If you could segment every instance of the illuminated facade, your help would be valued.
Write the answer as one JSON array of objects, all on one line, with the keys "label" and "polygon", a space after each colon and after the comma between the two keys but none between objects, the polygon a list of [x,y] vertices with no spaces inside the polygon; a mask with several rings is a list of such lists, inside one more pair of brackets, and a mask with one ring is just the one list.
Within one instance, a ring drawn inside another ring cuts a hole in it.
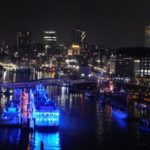
[{"label": "illuminated facade", "polygon": [[135,59],[134,62],[134,72],[135,76],[150,76],[150,58],[148,58],[144,57],[146,58]]},{"label": "illuminated facade", "polygon": [[65,60],[66,66],[67,68],[79,70],[79,65],[78,61],[74,58],[70,58],[72,59],[67,59]]},{"label": "illuminated facade", "polygon": [[57,31],[44,31],[44,38],[43,36],[44,45],[46,52],[48,49],[52,49],[55,45],[56,46],[57,39],[56,32]]},{"label": "illuminated facade", "polygon": [[134,62],[134,75],[136,76],[140,75],[140,60],[139,59],[135,59]]},{"label": "illuminated facade", "polygon": [[74,43],[68,51],[68,55],[80,55],[80,53],[81,49],[79,45],[75,44]]},{"label": "illuminated facade", "polygon": [[112,55],[111,55],[108,65],[110,75],[111,74],[115,74],[115,64],[116,56]]},{"label": "illuminated facade", "polygon": [[140,61],[140,75],[143,76],[150,76],[150,58],[142,58]]}]

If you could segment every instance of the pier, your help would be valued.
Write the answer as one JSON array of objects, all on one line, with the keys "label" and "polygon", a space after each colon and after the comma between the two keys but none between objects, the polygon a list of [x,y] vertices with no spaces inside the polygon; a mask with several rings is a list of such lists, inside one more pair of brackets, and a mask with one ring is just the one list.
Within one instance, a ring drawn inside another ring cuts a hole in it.
[{"label": "pier", "polygon": [[[44,87],[41,83],[39,84],[37,83],[35,87],[31,88],[33,85],[27,88],[19,89],[18,87],[15,91],[14,89],[13,100],[8,101],[5,106],[4,109],[2,117],[1,115],[0,127],[19,127],[23,130],[34,131],[36,127],[37,128],[44,128],[42,127],[53,128],[58,127],[59,123],[59,110],[57,109],[56,108],[54,100],[54,97],[48,96],[47,92]],[[26,87],[21,85],[24,85],[20,83],[21,87]],[[8,102],[9,105],[7,105]]]}]

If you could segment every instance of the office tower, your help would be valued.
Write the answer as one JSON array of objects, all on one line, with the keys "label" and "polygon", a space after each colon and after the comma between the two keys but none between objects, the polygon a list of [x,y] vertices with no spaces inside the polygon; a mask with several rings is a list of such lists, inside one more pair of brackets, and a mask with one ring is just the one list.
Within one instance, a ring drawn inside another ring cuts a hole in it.
[{"label": "office tower", "polygon": [[51,49],[56,46],[57,39],[56,32],[57,31],[44,31],[44,38],[43,36],[44,46],[46,51],[49,49]]},{"label": "office tower", "polygon": [[31,48],[32,44],[32,38],[31,33],[27,31],[28,32],[24,31],[22,32],[17,32],[17,48],[27,49]]},{"label": "office tower", "polygon": [[115,71],[116,75],[123,77],[133,77],[134,73],[134,62],[133,58],[129,57],[130,58],[116,58],[115,65]]},{"label": "office tower", "polygon": [[144,57],[140,59],[140,75],[143,76],[150,76],[150,58],[148,57]]},{"label": "office tower", "polygon": [[87,48],[87,40],[86,31],[83,30],[79,28],[78,27],[75,31],[75,35],[73,41],[73,43],[79,45],[83,51]]},{"label": "office tower", "polygon": [[145,26],[145,47],[150,47],[150,26]]}]

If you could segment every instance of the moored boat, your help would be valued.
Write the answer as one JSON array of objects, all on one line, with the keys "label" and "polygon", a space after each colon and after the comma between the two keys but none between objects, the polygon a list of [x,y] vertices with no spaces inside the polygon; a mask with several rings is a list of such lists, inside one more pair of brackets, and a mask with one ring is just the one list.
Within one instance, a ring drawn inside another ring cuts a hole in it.
[{"label": "moored boat", "polygon": [[6,106],[3,110],[2,114],[0,118],[0,125],[7,125],[5,126],[9,125],[11,126],[12,125],[20,125],[20,106],[15,102],[17,101],[9,101],[6,105]]},{"label": "moored boat", "polygon": [[21,106],[20,108],[21,100],[22,90],[20,89],[14,89],[13,100],[9,100],[6,104],[4,108],[2,110],[0,118],[0,126],[20,126],[21,122]]},{"label": "moored boat", "polygon": [[49,98],[48,94],[44,88],[45,87],[41,84],[40,84],[36,86],[36,89],[34,93],[34,97],[33,110],[33,117],[35,121],[35,128],[38,127],[36,128],[43,127],[58,127],[59,123],[59,111],[56,106],[55,103],[55,101]]}]

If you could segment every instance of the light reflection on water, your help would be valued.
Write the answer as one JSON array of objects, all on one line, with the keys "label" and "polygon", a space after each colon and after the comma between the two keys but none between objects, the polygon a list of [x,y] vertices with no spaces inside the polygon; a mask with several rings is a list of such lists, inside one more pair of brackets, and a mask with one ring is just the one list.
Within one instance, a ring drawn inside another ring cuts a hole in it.
[{"label": "light reflection on water", "polygon": [[0,82],[19,82],[28,81],[40,79],[45,78],[54,78],[56,73],[54,72],[47,72],[35,71],[31,73],[21,72],[23,73],[17,73],[10,71],[5,71],[3,75],[0,79]]},{"label": "light reflection on water", "polygon": [[[0,137],[1,141],[0,148],[3,145],[7,145],[7,147],[11,147],[11,145],[15,145],[17,148],[21,146],[26,149],[39,150],[41,141],[43,141],[44,145],[44,150],[75,149],[82,149],[86,148],[95,149],[108,149],[111,147],[106,143],[108,142],[111,146],[116,148],[116,141],[119,140],[124,144],[128,141],[133,147],[137,148],[133,139],[128,131],[128,127],[126,121],[116,117],[112,117],[112,109],[110,105],[102,105],[95,98],[89,99],[85,99],[82,93],[68,93],[68,88],[63,87],[58,89],[55,87],[50,86],[46,88],[49,90],[55,90],[59,95],[56,100],[57,103],[60,109],[60,126],[58,132],[51,133],[39,132],[32,133],[27,134],[21,133],[19,129],[14,129],[16,130],[10,129],[0,130]],[[126,146],[126,148],[130,148],[130,146]],[[136,133],[134,137],[136,140]],[[128,136],[130,137],[128,140]],[[114,140],[115,137],[115,142]]]},{"label": "light reflection on water", "polygon": [[[133,128],[135,130],[130,129],[128,123],[124,120],[112,116],[112,109],[110,105],[103,105],[98,101],[94,98],[90,99],[85,99],[83,93],[69,93],[69,89],[65,87],[47,86],[48,91],[50,96],[55,96],[56,102],[60,109],[60,126],[58,132],[51,133],[39,132],[32,133],[27,134],[21,133],[19,129],[0,129],[0,149],[2,150],[4,146],[11,150],[12,145],[17,149],[22,148],[26,149],[39,150],[40,148],[40,143],[42,139],[44,146],[44,150],[56,150],[63,149],[67,150],[78,149],[100,149],[104,150],[111,149],[115,148],[116,150],[133,148],[137,150],[137,143],[142,144],[144,140],[144,144],[148,144],[143,133],[139,132],[133,132],[136,130],[134,125]],[[0,103],[4,104],[6,102],[6,98],[4,96]],[[122,146],[119,146],[118,143],[122,144]],[[145,148],[143,145],[143,150]]]},{"label": "light reflection on water", "polygon": [[34,141],[34,150],[39,150],[41,141],[43,141],[44,146],[44,150],[59,150],[61,149],[60,145],[60,141],[59,132],[53,133],[45,133],[35,132],[35,136],[34,134],[35,138],[33,139]]},{"label": "light reflection on water", "polygon": [[3,129],[0,128],[0,148],[1,150],[4,149],[12,149],[12,146],[14,146],[13,149],[14,149],[16,148],[17,150],[17,145],[18,145],[20,138],[20,133],[21,135],[20,129],[11,129],[7,130],[9,129],[5,129],[1,128]]}]

